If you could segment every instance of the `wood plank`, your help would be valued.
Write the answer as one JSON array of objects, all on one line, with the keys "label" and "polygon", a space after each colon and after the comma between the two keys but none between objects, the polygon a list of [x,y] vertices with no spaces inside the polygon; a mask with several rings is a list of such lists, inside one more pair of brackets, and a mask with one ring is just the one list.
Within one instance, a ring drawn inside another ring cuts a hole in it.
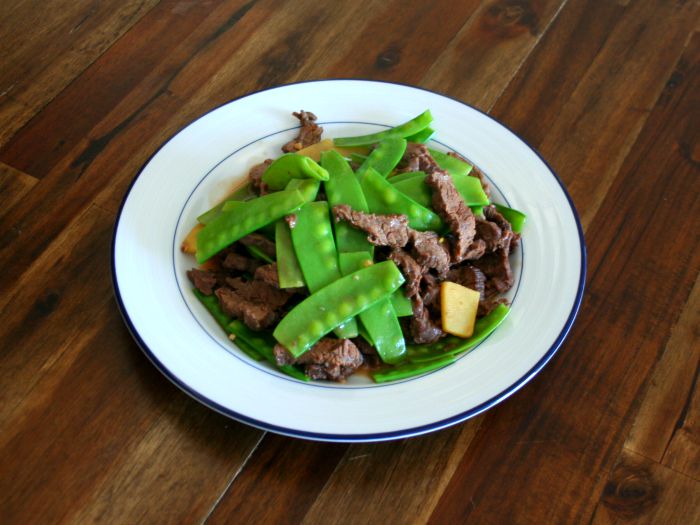
[{"label": "wood plank", "polygon": [[515,2],[507,0],[482,2],[479,8],[445,51],[426,72],[421,83],[424,87],[458,98],[486,112],[490,109],[553,21],[567,1],[563,0],[527,0]]},{"label": "wood plank", "polygon": [[321,443],[289,438],[272,434],[267,434],[253,456],[236,478],[218,503],[206,523],[300,523],[307,511],[323,488],[328,478],[348,448],[348,444],[334,443]]},{"label": "wood plank", "polygon": [[[678,79],[660,97],[588,230],[589,246],[589,276],[587,294],[576,324],[559,355],[537,379],[513,398],[512,403],[486,415],[486,420],[431,516],[432,523],[488,522],[491,516],[510,516],[513,521],[556,522],[588,522],[603,482],[597,473],[610,468],[620,450],[636,409],[636,402],[665,343],[700,269],[700,253],[687,247],[700,244],[700,231],[693,226],[700,211],[698,166],[679,145],[696,144],[693,115],[700,89],[700,73],[695,66],[683,77],[671,72],[669,79]],[[656,206],[660,195],[674,206]],[[674,223],[673,236],[666,235],[666,225]],[[678,62],[677,72],[684,69],[685,57]]]},{"label": "wood plank", "polygon": [[17,170],[6,164],[0,162],[0,218],[10,210],[12,206],[22,199],[34,186],[38,181],[37,179]]},{"label": "wood plank", "polygon": [[[700,278],[695,284],[681,316],[672,331],[671,337],[655,370],[630,433],[625,444],[626,449],[661,463],[675,433],[682,431],[691,401],[694,387],[697,391],[697,377],[700,355],[697,350],[700,346],[700,334],[697,329],[700,324]],[[680,471],[688,475],[693,475],[681,467]]]},{"label": "wood plank", "polygon": [[[632,2],[622,7],[614,3],[593,1],[574,3],[560,17],[562,23],[556,25],[546,46],[541,46],[529,61],[530,65],[517,79],[494,111],[494,115],[503,119],[535,144],[565,182],[578,207],[585,228],[593,219],[623,161],[629,152],[666,83],[675,84],[677,80],[671,74],[681,51],[700,14],[699,4],[690,2],[674,3],[656,0],[647,2]],[[519,100],[535,102],[523,104]],[[591,187],[590,180],[598,182]]]},{"label": "wood plank", "polygon": [[607,482],[591,523],[595,525],[608,525],[630,523],[645,524],[700,523],[700,481],[694,480],[644,457],[625,450]]},{"label": "wood plank", "polygon": [[[174,522],[201,522],[259,440],[262,432],[229,420],[191,400],[163,378],[137,348],[118,313],[110,292],[109,249],[113,217],[96,207],[91,207],[27,274],[20,292],[23,299],[11,301],[11,308],[4,309],[0,347],[5,349],[0,360],[2,387],[0,453],[3,474],[0,486],[3,496],[3,520],[24,524],[39,516],[48,523],[62,519],[84,523],[98,520],[132,522],[164,520]],[[192,492],[190,482],[201,489]],[[148,493],[154,500],[139,497]]]},{"label": "wood plank", "polygon": [[481,418],[476,418],[461,425],[433,434],[389,443],[352,445],[302,522],[306,524],[339,523],[354,524],[385,524],[389,518],[394,523],[425,523],[471,442],[481,422]]},{"label": "wood plank", "polygon": [[105,1],[88,3],[69,0],[57,0],[51,3],[49,15],[45,3],[39,1],[5,2],[0,20],[0,41],[3,45],[3,67],[0,71],[0,146],[4,143],[19,129],[156,4],[158,0]]}]

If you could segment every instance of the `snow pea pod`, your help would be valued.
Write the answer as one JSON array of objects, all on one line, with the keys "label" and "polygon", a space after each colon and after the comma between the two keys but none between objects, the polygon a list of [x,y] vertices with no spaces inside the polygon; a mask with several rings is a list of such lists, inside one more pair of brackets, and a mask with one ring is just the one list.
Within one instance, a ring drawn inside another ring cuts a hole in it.
[{"label": "snow pea pod", "polygon": [[[292,243],[305,281],[309,290],[312,294],[341,277],[341,273],[338,264],[338,256],[333,235],[328,204],[325,200],[305,204],[296,214],[297,218],[295,227],[291,231]],[[340,337],[355,337],[357,333],[357,324],[356,320],[351,320],[335,332]]]},{"label": "snow pea pod", "polygon": [[334,138],[334,144],[341,147],[356,146],[364,146],[374,144],[388,138],[405,138],[414,135],[429,126],[432,121],[432,115],[428,109],[421,114],[402,124],[383,131],[371,134],[352,137]]},{"label": "snow pea pod", "polygon": [[407,180],[417,177],[425,177],[426,174],[422,171],[408,171],[410,172],[399,173],[387,179],[393,184]]},{"label": "snow pea pod", "polygon": [[381,383],[400,380],[424,374],[433,370],[441,368],[454,362],[457,358],[451,354],[440,359],[422,363],[408,363],[391,368],[383,369],[372,373],[372,377],[377,383]]},{"label": "snow pea pod", "polygon": [[253,245],[246,245],[245,248],[250,254],[252,256],[267,263],[273,263],[276,261],[269,256],[259,248]]},{"label": "snow pea pod", "polygon": [[[197,289],[193,289],[194,294],[217,322],[227,333],[232,333],[228,327],[232,320],[232,319],[223,312],[215,295],[206,296]],[[252,347],[245,345],[238,345],[245,354],[257,361],[263,360],[263,356]]]},{"label": "snow pea pod", "polygon": [[286,186],[284,190],[292,190],[296,189],[300,192],[307,202],[310,202],[315,200],[320,188],[320,181],[313,179],[291,179]]},{"label": "snow pea pod", "polygon": [[256,332],[247,327],[242,321],[237,319],[232,321],[227,325],[226,329],[236,337],[234,341],[241,342],[246,345],[255,349],[260,355],[277,369],[291,376],[304,381],[310,380],[305,374],[295,367],[291,365],[287,365],[277,366],[273,350],[275,343],[275,339],[267,332]]},{"label": "snow pea pod", "polygon": [[275,191],[282,190],[288,183],[293,178],[301,179],[308,178],[324,181],[328,179],[328,172],[310,158],[296,153],[286,153],[271,163],[262,175],[262,180],[271,190]]},{"label": "snow pea pod", "polygon": [[293,288],[305,286],[305,282],[292,244],[291,236],[288,224],[283,220],[279,220],[275,225],[275,243],[277,263],[278,277],[280,288]]},{"label": "snow pea pod", "polygon": [[[324,183],[324,187],[330,208],[340,204],[348,204],[355,210],[367,212],[368,208],[366,200],[361,187],[352,170],[345,159],[337,151],[329,151],[321,153],[321,164],[329,173],[329,180]],[[367,235],[361,231],[354,228],[344,221],[337,222],[333,221],[338,253],[364,251],[373,254],[373,247],[367,240]]]},{"label": "snow pea pod", "polygon": [[405,280],[393,261],[383,261],[343,277],[312,294],[297,305],[282,319],[273,332],[275,339],[286,348],[294,357],[298,357],[310,348],[322,337],[336,327],[380,301],[389,297]]},{"label": "snow pea pod", "polygon": [[473,335],[466,339],[450,336],[440,340],[436,343],[420,345],[409,345],[407,352],[407,357],[410,362],[417,363],[427,362],[450,355],[454,356],[472,349],[489,336],[506,318],[510,310],[508,306],[501,304],[492,311],[492,312],[476,321]]},{"label": "snow pea pod", "polygon": [[[404,359],[406,352],[406,347],[400,323],[392,305],[391,298],[399,291],[397,290],[389,298],[381,300],[357,315],[368,334],[382,361],[388,364],[396,364]],[[373,264],[371,256],[365,252],[357,252],[353,253],[339,253],[339,262],[342,274],[346,275],[358,270],[369,267]]]},{"label": "snow pea pod", "polygon": [[[479,179],[467,175],[457,174],[451,176],[456,188],[468,206],[481,206],[489,204],[489,200],[482,188]],[[388,180],[394,185],[394,187],[423,206],[427,207],[431,206],[432,200],[432,190],[425,182],[426,175],[409,178],[395,182],[393,178]]]},{"label": "snow pea pod", "polygon": [[423,144],[428,142],[434,135],[436,133],[435,130],[430,127],[428,127],[411,136],[406,138],[407,141],[413,143],[418,143]]},{"label": "snow pea pod", "polygon": [[225,204],[230,201],[245,201],[255,197],[255,194],[250,183],[246,183],[226,197],[223,201],[197,217],[198,222],[205,225],[217,217],[221,212]]},{"label": "snow pea pod", "polygon": [[404,155],[407,143],[405,139],[401,138],[388,138],[383,140],[374,148],[356,171],[355,174],[360,181],[368,169],[372,168],[380,174],[385,177],[394,169]]},{"label": "snow pea pod", "polygon": [[496,210],[510,223],[512,228],[515,233],[521,233],[521,232],[526,220],[526,215],[520,211],[501,205],[495,203]]},{"label": "snow pea pod", "polygon": [[197,235],[197,245],[196,258],[198,263],[202,263],[223,249],[244,236],[284,216],[303,204],[305,200],[301,193],[297,190],[273,193],[248,201],[228,211],[222,213],[215,219],[205,226]]},{"label": "snow pea pod", "polygon": [[457,174],[468,175],[472,170],[472,166],[469,164],[459,159],[442,152],[429,148],[429,151],[433,158],[440,167],[441,168],[447,171],[452,175]]},{"label": "snow pea pod", "polygon": [[397,316],[398,317],[405,317],[413,315],[413,311],[412,306],[410,299],[406,297],[404,289],[400,288],[392,295],[391,299],[392,305]]},{"label": "snow pea pod", "polygon": [[380,214],[403,214],[407,216],[410,226],[415,229],[423,231],[427,230],[440,231],[444,225],[439,216],[430,210],[404,194],[374,170],[370,168],[360,182],[368,204],[370,212]]}]

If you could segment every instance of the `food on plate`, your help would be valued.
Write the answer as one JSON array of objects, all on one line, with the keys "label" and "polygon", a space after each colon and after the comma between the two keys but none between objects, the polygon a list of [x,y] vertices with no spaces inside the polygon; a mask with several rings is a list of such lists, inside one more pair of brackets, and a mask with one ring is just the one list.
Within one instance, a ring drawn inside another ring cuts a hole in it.
[{"label": "food on plate", "polygon": [[182,244],[183,252],[194,255],[199,266],[187,272],[196,296],[246,355],[255,360],[264,360],[296,379],[342,381],[363,368],[377,383],[417,376],[446,365],[487,337],[507,316],[509,308],[503,295],[515,284],[509,256],[518,245],[526,216],[521,212],[492,202],[484,175],[461,155],[428,148],[425,143],[434,135],[430,110],[394,128],[362,136],[321,139],[323,131],[312,112],[294,112],[301,125],[298,136],[282,147],[284,153],[250,168],[248,182],[201,216]]}]

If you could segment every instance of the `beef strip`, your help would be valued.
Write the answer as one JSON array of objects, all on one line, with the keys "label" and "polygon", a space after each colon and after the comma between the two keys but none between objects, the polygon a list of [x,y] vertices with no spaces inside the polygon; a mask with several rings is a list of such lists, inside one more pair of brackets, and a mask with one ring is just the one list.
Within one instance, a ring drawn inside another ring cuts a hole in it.
[{"label": "beef strip", "polygon": [[187,272],[187,275],[197,289],[203,294],[208,296],[212,294],[217,283],[217,276],[213,273],[208,271],[196,269],[192,269]]},{"label": "beef strip", "polygon": [[290,294],[287,292],[274,287],[264,281],[255,279],[251,281],[245,281],[239,277],[229,278],[226,279],[226,283],[230,288],[247,301],[264,304],[275,310],[279,309],[288,301]]},{"label": "beef strip", "polygon": [[421,288],[421,295],[425,304],[433,314],[440,316],[440,281],[430,273],[424,273]]},{"label": "beef strip", "polygon": [[336,221],[340,220],[344,220],[348,222],[354,227],[362,230],[368,233],[368,241],[373,244],[378,246],[403,247],[408,243],[409,237],[408,218],[404,215],[378,215],[355,211],[349,205],[338,205],[333,207],[333,211]]},{"label": "beef strip", "polygon": [[455,237],[455,242],[453,248],[453,262],[459,262],[465,259],[467,255],[474,256],[469,252],[476,233],[476,221],[475,217],[458,192],[449,174],[442,170],[437,170],[426,177],[425,181],[433,190],[432,201],[433,207],[448,225]]},{"label": "beef strip", "polygon": [[433,173],[436,170],[440,169],[436,161],[435,161],[425,145],[414,143],[408,143],[403,157],[399,164],[398,172],[422,171],[427,174]]},{"label": "beef strip", "polygon": [[491,205],[484,207],[483,212],[486,219],[493,224],[497,225],[501,231],[501,235],[498,241],[497,247],[505,247],[511,245],[516,236],[512,229],[511,225],[503,215],[499,213],[494,205]]},{"label": "beef strip", "polygon": [[469,175],[479,179],[480,183],[485,194],[490,198],[490,187],[483,172],[476,167],[472,162],[459,154],[455,152],[448,152],[447,155],[451,156],[464,162],[472,166],[472,169]]},{"label": "beef strip", "polygon": [[483,298],[485,290],[486,276],[480,269],[470,264],[457,267],[450,270],[447,276],[447,280],[454,282],[471,289],[479,292]]},{"label": "beef strip", "polygon": [[502,237],[504,233],[502,229],[495,222],[477,217],[476,220],[476,236],[485,242],[485,251],[493,251],[500,246]]},{"label": "beef strip", "polygon": [[414,297],[418,295],[420,291],[420,286],[423,273],[423,268],[406,252],[400,248],[394,248],[388,256],[400,269],[406,280],[406,293],[407,297]]},{"label": "beef strip", "polygon": [[283,146],[282,149],[285,152],[295,152],[313,144],[318,143],[321,139],[323,128],[316,124],[317,116],[313,113],[302,110],[299,112],[294,112],[293,115],[300,120],[301,127],[298,136]]},{"label": "beef strip", "polygon": [[267,159],[261,163],[254,166],[250,170],[248,176],[250,180],[252,186],[255,192],[259,195],[264,195],[268,192],[266,184],[261,180],[263,174],[267,168],[273,161],[272,159]]},{"label": "beef strip", "polygon": [[222,310],[229,316],[241,319],[250,329],[258,331],[267,328],[277,322],[279,316],[275,310],[271,305],[263,303],[251,301],[247,299],[240,294],[228,287],[220,287],[215,292]]},{"label": "beef strip", "polygon": [[273,349],[276,361],[278,365],[300,364],[305,365],[305,374],[313,379],[325,379],[335,381],[343,381],[363,364],[363,355],[354,343],[349,339],[342,339],[322,338],[314,346],[296,359],[282,346],[278,344]]},{"label": "beef strip", "polygon": [[229,251],[223,255],[222,265],[224,269],[240,272],[246,272],[253,273],[262,264],[259,260],[239,254],[233,251]]},{"label": "beef strip", "polygon": [[246,246],[253,246],[261,250],[266,255],[271,258],[275,258],[276,254],[276,250],[275,243],[263,235],[258,233],[251,233],[237,241]]},{"label": "beef strip", "polygon": [[448,249],[436,233],[431,231],[421,232],[409,229],[409,233],[412,245],[411,253],[417,262],[425,269],[435,269],[438,274],[443,280],[450,266],[450,257]]},{"label": "beef strip", "polygon": [[276,289],[280,289],[277,265],[276,263],[271,263],[258,267],[255,271],[254,276],[254,280],[263,282],[268,285]]},{"label": "beef strip", "polygon": [[483,272],[487,279],[485,285],[485,296],[489,298],[501,293],[508,291],[514,284],[514,277],[510,265],[508,256],[509,250],[509,246],[500,248],[493,252],[487,254],[472,263]]},{"label": "beef strip", "polygon": [[295,228],[297,221],[297,215],[295,214],[289,214],[284,217],[284,219],[288,226],[290,230]]},{"label": "beef strip", "polygon": [[443,331],[435,324],[434,324],[430,318],[429,312],[421,296],[418,294],[411,298],[413,310],[413,316],[411,319],[411,334],[415,343],[421,344],[426,343],[431,343],[436,341],[445,335]]}]

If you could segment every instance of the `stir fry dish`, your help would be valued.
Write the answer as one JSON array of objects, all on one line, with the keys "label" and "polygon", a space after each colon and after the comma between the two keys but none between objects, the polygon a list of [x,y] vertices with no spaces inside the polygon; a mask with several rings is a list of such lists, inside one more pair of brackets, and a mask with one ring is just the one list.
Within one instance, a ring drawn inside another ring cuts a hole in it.
[{"label": "stir fry dish", "polygon": [[183,252],[193,255],[198,265],[187,272],[196,296],[243,353],[299,380],[343,381],[357,371],[365,371],[377,383],[413,377],[446,366],[481,342],[506,318],[510,307],[503,295],[515,284],[509,256],[518,245],[525,220],[524,213],[490,201],[490,188],[480,169],[455,152],[442,152],[425,146],[434,134],[430,110],[396,127],[363,136],[322,139],[323,129],[312,112],[294,112],[301,125],[297,137],[282,147],[283,154],[250,168],[247,183],[197,218],[198,223],[182,243]]}]

